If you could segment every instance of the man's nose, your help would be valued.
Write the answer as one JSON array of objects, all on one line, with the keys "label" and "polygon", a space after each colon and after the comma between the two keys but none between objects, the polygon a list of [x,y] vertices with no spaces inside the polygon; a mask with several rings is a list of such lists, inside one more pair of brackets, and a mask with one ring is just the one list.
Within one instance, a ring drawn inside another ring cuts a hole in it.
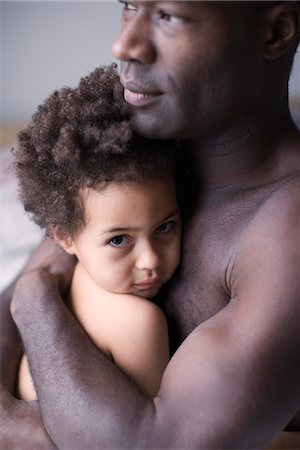
[{"label": "man's nose", "polygon": [[112,51],[114,57],[121,61],[137,61],[143,64],[151,64],[154,60],[156,56],[155,48],[151,39],[150,30],[146,18],[139,17],[138,12],[136,16],[127,21],[123,24],[122,29],[118,37],[113,44]]},{"label": "man's nose", "polygon": [[139,249],[140,253],[137,259],[136,264],[137,268],[141,270],[153,270],[157,269],[160,265],[161,264],[161,260],[158,251],[149,243],[148,243],[144,245]]}]

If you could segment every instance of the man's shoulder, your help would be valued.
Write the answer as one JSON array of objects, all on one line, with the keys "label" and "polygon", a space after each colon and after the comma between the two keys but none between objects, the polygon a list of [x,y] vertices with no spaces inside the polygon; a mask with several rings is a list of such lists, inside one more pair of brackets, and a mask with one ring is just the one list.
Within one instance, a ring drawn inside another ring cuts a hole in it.
[{"label": "man's shoulder", "polygon": [[271,268],[276,261],[281,260],[281,266],[283,271],[283,261],[288,262],[292,260],[300,259],[299,237],[300,235],[300,175],[294,173],[294,175],[286,177],[276,184],[276,186],[269,190],[268,194],[263,196],[259,204],[251,215],[250,219],[244,227],[239,237],[235,243],[233,255],[233,260],[243,262],[248,264],[249,260],[253,260],[257,257],[269,262]]},{"label": "man's shoulder", "polygon": [[257,227],[268,227],[272,224],[277,225],[283,224],[288,225],[299,224],[300,216],[300,170],[283,177],[270,184],[260,188],[261,193],[257,195],[257,199],[255,207],[252,211],[248,225],[249,231]]},{"label": "man's shoulder", "polygon": [[300,213],[300,170],[292,174],[285,177],[277,182],[276,186],[264,200],[261,204],[257,211],[257,218],[267,220],[268,218],[272,218],[272,222],[277,224],[284,223],[286,224],[286,219],[289,219],[287,224],[292,225],[298,223],[299,225]]},{"label": "man's shoulder", "polygon": [[231,256],[226,273],[227,286],[232,298],[238,298],[245,304],[257,309],[266,319],[267,316],[278,317],[283,313],[299,315],[299,288],[300,248],[299,244],[300,228],[300,179],[296,177],[283,183],[262,201],[261,205],[256,210],[248,224],[244,228]]},{"label": "man's shoulder", "polygon": [[236,267],[245,267],[249,269],[251,263],[251,272],[255,272],[254,267],[255,261],[262,267],[264,264],[270,270],[274,270],[274,276],[280,272],[283,274],[287,270],[293,265],[299,268],[300,260],[300,249],[299,245],[300,227],[300,176],[292,176],[283,181],[267,196],[263,200],[251,218],[248,224],[243,230],[235,248],[233,261],[239,262]]}]

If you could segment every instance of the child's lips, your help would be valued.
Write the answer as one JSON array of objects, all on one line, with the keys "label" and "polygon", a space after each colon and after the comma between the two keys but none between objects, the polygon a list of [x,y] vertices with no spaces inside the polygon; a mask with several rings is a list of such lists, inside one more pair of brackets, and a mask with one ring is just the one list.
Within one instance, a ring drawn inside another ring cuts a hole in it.
[{"label": "child's lips", "polygon": [[143,290],[151,288],[159,283],[159,279],[157,277],[155,278],[147,279],[139,283],[136,283],[136,285],[139,289]]}]

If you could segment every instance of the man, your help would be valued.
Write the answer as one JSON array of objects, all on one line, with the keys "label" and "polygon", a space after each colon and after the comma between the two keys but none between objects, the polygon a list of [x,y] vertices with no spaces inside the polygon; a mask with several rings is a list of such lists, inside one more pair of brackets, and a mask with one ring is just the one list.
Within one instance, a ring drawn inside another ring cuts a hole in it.
[{"label": "man", "polygon": [[[193,210],[185,229],[182,266],[162,305],[168,317],[174,354],[164,374],[160,391],[153,402],[145,399],[121,372],[95,349],[69,314],[60,298],[61,279],[46,272],[33,272],[24,276],[17,285],[12,310],[29,358],[45,425],[55,445],[61,448],[180,448],[264,448],[276,433],[288,426],[299,431],[300,385],[300,252],[299,243],[300,135],[291,119],[288,107],[287,83],[293,56],[299,40],[300,8],[296,2],[130,2],[124,4],[121,33],[114,45],[114,55],[122,61],[121,74],[125,100],[133,107],[133,127],[148,138],[180,138],[193,165],[198,190]],[[13,417],[18,417],[20,410],[5,391],[5,426],[14,428]],[[27,437],[33,418],[38,423],[38,409],[28,416]],[[5,436],[12,441],[12,432],[7,431]],[[39,440],[47,446],[46,435]]]}]

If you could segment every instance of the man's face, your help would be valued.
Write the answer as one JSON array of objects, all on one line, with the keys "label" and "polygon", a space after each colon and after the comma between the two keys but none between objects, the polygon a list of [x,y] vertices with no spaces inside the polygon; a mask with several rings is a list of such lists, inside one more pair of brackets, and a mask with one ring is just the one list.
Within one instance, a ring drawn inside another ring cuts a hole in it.
[{"label": "man's face", "polygon": [[133,2],[124,3],[122,17],[122,30],[113,47],[114,56],[122,61],[120,75],[124,90],[124,98],[133,108],[133,126],[139,133],[151,138],[186,138],[209,137],[220,133],[232,124],[233,120],[239,120],[243,109],[251,109],[261,89],[261,59],[257,58],[259,53],[259,22],[256,9],[252,2],[183,2],[179,1],[165,2]]}]

